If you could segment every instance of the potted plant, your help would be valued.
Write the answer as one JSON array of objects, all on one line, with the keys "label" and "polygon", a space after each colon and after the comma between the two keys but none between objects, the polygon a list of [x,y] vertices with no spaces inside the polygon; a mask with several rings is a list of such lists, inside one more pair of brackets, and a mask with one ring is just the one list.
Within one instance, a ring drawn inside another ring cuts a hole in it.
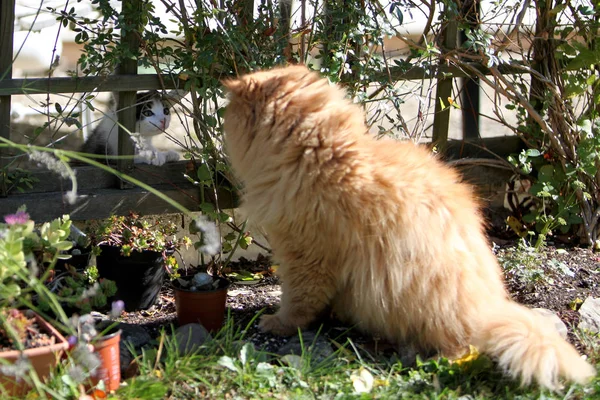
[{"label": "potted plant", "polygon": [[52,321],[58,324],[65,323],[67,319],[57,302],[44,284],[53,269],[61,251],[70,249],[71,242],[64,240],[69,233],[70,223],[68,215],[43,224],[37,231],[25,210],[20,210],[4,217],[5,223],[0,223],[0,341],[2,364],[0,368],[0,383],[8,393],[18,395],[29,388],[27,379],[33,372],[43,379],[58,361],[68,346],[63,336],[50,324],[39,315],[31,310],[38,299],[48,301],[59,316],[60,321]]},{"label": "potted plant", "polygon": [[198,235],[198,239],[193,246],[202,253],[212,257],[211,261],[198,272],[174,279],[172,283],[175,294],[176,312],[179,325],[184,325],[190,323],[200,323],[209,331],[214,332],[220,329],[224,320],[227,292],[230,282],[222,274],[223,267],[230,259],[236,247],[231,248],[231,254],[223,263],[221,259],[222,254],[221,237],[215,225],[203,216],[194,220],[190,226],[190,233]]},{"label": "potted plant", "polygon": [[67,341],[56,329],[40,316],[31,310],[25,311],[14,309],[1,309],[0,318],[2,322],[0,329],[0,384],[9,396],[23,396],[30,387],[25,378],[25,372],[31,369],[37,374],[38,378],[42,379],[48,376],[51,370],[55,366],[69,346]]},{"label": "potted plant", "polygon": [[115,281],[118,288],[114,298],[125,302],[126,311],[131,311],[148,308],[153,305],[158,297],[164,278],[168,274],[176,278],[178,265],[174,255],[183,246],[187,247],[192,242],[186,237],[176,238],[177,228],[175,223],[162,218],[158,218],[154,220],[145,219],[132,211],[128,216],[112,216],[99,224],[91,236],[92,241],[96,255],[96,265],[100,277]]},{"label": "potted plant", "polygon": [[96,321],[89,313],[81,316],[75,315],[71,318],[71,324],[75,329],[74,335],[70,336],[68,340],[71,347],[70,355],[75,364],[84,366],[87,374],[80,374],[81,381],[76,383],[85,383],[88,389],[95,388],[104,392],[109,392],[118,389],[121,380],[120,347],[121,331],[113,320],[119,316],[124,308],[124,303],[119,300],[112,303],[109,320]]},{"label": "potted plant", "polygon": [[[99,311],[107,309],[108,299],[114,296],[118,290],[115,282],[111,280],[99,277],[97,267],[93,265],[87,267],[83,270],[79,270],[70,265],[65,265],[65,271],[58,274],[48,285],[53,293],[57,296],[64,310],[67,315],[72,315],[73,313],[84,314],[90,313],[92,310]],[[39,305],[42,310],[49,310],[49,304],[40,301]]]},{"label": "potted plant", "polygon": [[175,294],[175,298],[177,318],[179,325],[184,325],[190,323],[200,323],[210,332],[218,331],[221,327],[224,319],[227,293],[230,281],[223,277],[214,277],[205,272],[199,272],[193,275],[178,278],[172,282]]}]

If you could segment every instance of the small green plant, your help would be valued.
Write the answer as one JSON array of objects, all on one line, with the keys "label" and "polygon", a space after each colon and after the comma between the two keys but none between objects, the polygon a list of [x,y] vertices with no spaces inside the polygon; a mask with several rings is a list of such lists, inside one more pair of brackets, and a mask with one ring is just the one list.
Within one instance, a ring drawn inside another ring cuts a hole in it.
[{"label": "small green plant", "polygon": [[23,311],[15,309],[2,309],[0,312],[0,319],[2,323],[0,326],[0,337],[8,338],[8,342],[14,345],[16,343],[25,343],[29,332],[31,331],[36,319],[27,316]]},{"label": "small green plant", "polygon": [[516,247],[506,249],[498,255],[498,259],[506,274],[515,276],[521,282],[527,286],[532,288],[535,284],[546,281],[546,275],[542,265],[542,260],[535,248],[531,246],[525,239],[521,239]]},{"label": "small green plant", "polygon": [[133,252],[154,251],[162,254],[166,267],[172,278],[177,277],[177,269],[178,265],[173,253],[182,248],[187,248],[191,245],[191,241],[187,236],[177,237],[177,226],[174,222],[162,217],[152,220],[144,218],[132,211],[128,216],[118,216],[114,215],[99,223],[90,235],[96,255],[100,254],[102,245],[119,247],[122,256],[129,257]]},{"label": "small green plant", "polygon": [[[81,272],[68,265],[67,271],[55,278],[52,283],[53,291],[65,307],[71,307],[77,309],[81,314],[85,314],[95,310],[104,309],[107,305],[107,300],[116,294],[117,287],[114,281],[107,279],[98,279],[98,272],[96,266],[90,266]],[[44,303],[40,303],[40,309],[47,309],[48,305]]]},{"label": "small green plant", "polygon": [[555,277],[567,276],[573,277],[574,273],[565,263],[555,258],[546,259],[535,246],[531,246],[527,240],[522,238],[519,241],[516,247],[512,247],[501,250],[498,255],[498,259],[502,267],[507,275],[515,277],[529,288],[533,288],[536,284],[543,283],[553,284]]},{"label": "small green plant", "polygon": [[566,173],[554,164],[548,152],[542,157],[540,152],[535,149],[527,149],[517,155],[509,156],[508,161],[520,170],[524,175],[528,175],[535,171],[537,176],[529,191],[533,203],[523,216],[521,222],[525,223],[529,230],[528,235],[536,237],[534,247],[537,251],[544,245],[548,237],[558,230],[563,233],[569,232],[573,226],[583,223],[574,190],[582,184],[574,178],[575,169],[570,166],[566,166]]}]

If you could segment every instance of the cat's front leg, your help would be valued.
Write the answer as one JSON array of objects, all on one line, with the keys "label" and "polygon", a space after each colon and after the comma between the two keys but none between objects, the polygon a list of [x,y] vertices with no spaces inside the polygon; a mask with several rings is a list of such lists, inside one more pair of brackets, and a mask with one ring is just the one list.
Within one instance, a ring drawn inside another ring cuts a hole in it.
[{"label": "cat's front leg", "polygon": [[282,295],[280,308],[276,314],[262,316],[258,327],[264,332],[270,332],[277,335],[286,336],[297,334],[298,329],[302,330],[307,328],[320,317],[328,307],[335,291],[334,282],[322,274],[314,274],[318,277],[311,276],[306,276],[306,270],[303,270],[304,273],[294,276],[293,271],[287,271],[282,286]]}]

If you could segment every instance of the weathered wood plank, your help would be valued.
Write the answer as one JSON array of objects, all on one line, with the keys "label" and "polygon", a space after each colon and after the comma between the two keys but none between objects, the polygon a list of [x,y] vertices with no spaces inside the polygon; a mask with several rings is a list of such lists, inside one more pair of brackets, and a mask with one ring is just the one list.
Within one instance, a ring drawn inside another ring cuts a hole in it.
[{"label": "weathered wood plank", "polygon": [[[132,170],[128,175],[147,184],[152,185],[168,184],[177,186],[190,183],[184,176],[186,172],[186,164],[190,161],[181,161],[179,162],[167,163],[162,166],[156,166],[144,164],[135,164]],[[118,178],[111,173],[92,166],[73,165],[73,168],[76,173],[79,191],[90,190],[96,188],[113,188],[118,186]],[[58,191],[62,187],[70,188],[70,183],[53,172],[46,169],[30,171],[30,177],[35,178],[38,182],[34,184],[32,188],[22,188],[24,193],[40,193]],[[18,193],[14,191],[8,195]]]},{"label": "weathered wood plank", "polygon": [[[15,0],[5,0],[0,5],[0,83],[6,80],[10,80],[12,76],[13,33],[14,27],[14,22]],[[10,139],[10,133],[11,99],[11,95],[0,95],[0,137]],[[0,196],[4,197],[7,193],[6,171],[4,169],[6,163],[4,156],[6,150],[0,149]]]},{"label": "weathered wood plank", "polygon": [[[143,215],[154,215],[168,213],[179,212],[167,203],[149,192],[139,188],[133,188],[128,190],[112,189],[97,189],[84,193],[80,193],[81,196],[74,205],[69,205],[63,198],[63,194],[59,192],[13,195],[0,200],[0,215],[16,211],[18,207],[25,205],[32,219],[37,222],[43,222],[51,220],[64,214],[69,214],[72,220],[103,219],[112,214],[124,215],[131,211],[135,211]],[[193,197],[182,191],[167,185],[160,185],[155,188],[192,211],[198,210],[199,196]],[[235,198],[229,193],[224,190],[220,197],[219,205],[222,209],[231,208],[237,205]]]},{"label": "weathered wood plank", "polygon": [[[157,74],[146,74],[142,75],[112,75],[93,77],[72,77],[42,78],[13,79],[3,80],[0,81],[0,96],[27,94],[52,93],[104,92],[109,91],[119,92],[122,91],[135,91],[155,89],[163,89],[163,85]],[[174,89],[179,87],[183,87],[183,83],[177,78],[163,77],[164,89]]]},{"label": "weathered wood plank", "polygon": [[498,157],[505,159],[512,154],[518,153],[526,147],[523,141],[517,136],[502,136],[497,137],[469,140],[449,140],[444,151],[444,158],[451,160],[455,160],[465,158],[487,158],[494,159]]},{"label": "weathered wood plank", "polygon": [[[99,77],[45,78],[11,79],[0,80],[0,96],[43,93],[70,93],[112,91],[117,92],[124,91],[137,91],[155,89],[168,89],[183,88],[184,82],[175,77],[163,77],[164,87],[157,74],[145,74],[134,76],[126,76],[111,75]],[[465,70],[454,66],[443,65],[429,68],[401,66],[390,66],[390,76],[396,80],[418,80],[428,78],[439,78],[450,74],[454,77],[466,77],[470,76]],[[503,74],[522,74],[527,72],[517,66],[501,65],[497,69]],[[475,69],[485,75],[491,75],[490,69],[478,64],[469,64],[469,67]],[[386,77],[388,72],[382,72]]]}]

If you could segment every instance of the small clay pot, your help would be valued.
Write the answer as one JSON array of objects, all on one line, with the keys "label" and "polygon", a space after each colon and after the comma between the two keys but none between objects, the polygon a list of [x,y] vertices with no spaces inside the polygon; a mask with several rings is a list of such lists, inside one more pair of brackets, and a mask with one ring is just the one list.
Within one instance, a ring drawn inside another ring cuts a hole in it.
[{"label": "small clay pot", "polygon": [[217,289],[204,291],[193,291],[180,287],[177,282],[173,282],[175,294],[175,301],[178,324],[181,326],[191,323],[201,323],[209,332],[215,332],[221,329],[225,315],[225,307],[227,296],[227,292],[230,282],[224,278],[216,278],[220,281]]},{"label": "small clay pot", "polygon": [[121,330],[103,337],[94,344],[94,351],[99,357],[102,363],[91,379],[95,386],[99,381],[103,381],[107,392],[113,391],[119,388],[121,380],[120,357],[120,348]]}]

